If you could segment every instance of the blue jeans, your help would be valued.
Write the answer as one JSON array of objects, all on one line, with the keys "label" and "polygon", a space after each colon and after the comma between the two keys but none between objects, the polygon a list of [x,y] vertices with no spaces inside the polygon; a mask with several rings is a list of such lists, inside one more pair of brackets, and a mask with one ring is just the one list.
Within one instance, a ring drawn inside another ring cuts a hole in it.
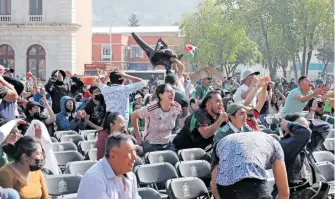
[{"label": "blue jeans", "polygon": [[13,189],[8,188],[3,190],[5,195],[9,196],[6,198],[8,199],[20,199],[20,197],[17,191]]}]

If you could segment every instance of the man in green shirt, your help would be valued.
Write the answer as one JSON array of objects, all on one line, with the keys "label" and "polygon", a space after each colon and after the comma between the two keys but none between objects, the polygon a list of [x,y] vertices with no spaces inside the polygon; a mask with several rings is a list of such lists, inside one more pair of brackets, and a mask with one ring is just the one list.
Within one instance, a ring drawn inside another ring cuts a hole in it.
[{"label": "man in green shirt", "polygon": [[308,119],[319,119],[325,121],[334,126],[335,126],[334,121],[334,116],[329,115],[325,114],[324,113],[324,103],[321,98],[311,98],[308,102],[307,107],[308,105],[309,111],[308,116],[307,114]]},{"label": "man in green shirt", "polygon": [[227,124],[217,130],[215,133],[213,141],[215,143],[219,141],[226,136],[234,133],[245,132],[253,132],[253,129],[246,123],[247,121],[247,112],[252,108],[244,106],[242,103],[233,103],[228,106],[228,107],[226,111],[229,121]]},{"label": "man in green shirt", "polygon": [[206,95],[209,91],[213,91],[212,90],[210,87],[211,81],[212,81],[212,77],[209,77],[202,79],[202,85],[197,87],[193,93],[192,92],[192,97],[190,98],[194,98],[198,100],[199,101],[201,101]]}]

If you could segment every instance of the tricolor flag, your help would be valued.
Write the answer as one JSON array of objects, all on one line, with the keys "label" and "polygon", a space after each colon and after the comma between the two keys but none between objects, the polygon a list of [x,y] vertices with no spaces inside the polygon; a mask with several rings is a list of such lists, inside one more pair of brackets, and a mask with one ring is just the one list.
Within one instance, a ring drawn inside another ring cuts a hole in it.
[{"label": "tricolor flag", "polygon": [[197,47],[196,47],[192,45],[189,44],[185,45],[184,49],[192,54],[193,57],[195,57],[197,53],[197,49],[198,51]]}]

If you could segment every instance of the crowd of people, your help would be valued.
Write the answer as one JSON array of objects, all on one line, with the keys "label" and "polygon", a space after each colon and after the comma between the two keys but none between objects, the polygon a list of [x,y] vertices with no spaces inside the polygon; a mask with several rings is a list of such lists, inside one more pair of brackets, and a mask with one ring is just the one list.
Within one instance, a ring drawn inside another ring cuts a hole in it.
[{"label": "crowd of people", "polygon": [[[138,198],[136,176],[132,172],[138,148],[145,153],[166,150],[177,151],[190,148],[201,148],[207,152],[205,160],[210,162],[212,167],[211,190],[214,197],[224,199],[258,198],[263,199],[271,198],[288,199],[294,182],[298,180],[306,179],[312,183],[313,160],[312,153],[320,148],[328,134],[334,127],[334,80],[321,77],[313,82],[306,76],[302,76],[296,81],[293,77],[290,82],[283,78],[279,78],[273,81],[268,77],[259,77],[260,73],[249,69],[242,74],[240,82],[235,76],[219,79],[209,75],[193,85],[189,75],[185,73],[183,63],[175,58],[171,58],[175,73],[166,75],[164,84],[159,84],[153,76],[147,84],[143,79],[129,75],[121,71],[111,71],[97,80],[96,85],[84,85],[80,78],[68,71],[55,70],[44,85],[34,76],[30,74],[25,81],[15,77],[14,71],[0,66],[0,187],[0,198],[16,199],[49,198],[45,176],[61,174],[53,151],[51,138],[56,137],[55,132],[71,130],[77,132],[88,129],[95,130],[97,139],[96,145],[98,162],[85,173],[80,183],[77,199]],[[266,185],[266,169],[272,169],[276,185],[271,194]]]}]

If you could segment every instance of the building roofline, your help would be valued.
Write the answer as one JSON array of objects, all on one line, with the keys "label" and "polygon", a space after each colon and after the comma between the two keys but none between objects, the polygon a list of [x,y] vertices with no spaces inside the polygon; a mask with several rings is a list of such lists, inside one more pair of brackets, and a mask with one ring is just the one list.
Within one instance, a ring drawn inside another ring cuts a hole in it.
[{"label": "building roofline", "polygon": [[179,33],[180,31],[179,27],[177,26],[140,26],[138,27],[93,27],[92,30],[92,34],[111,34],[109,33],[116,34],[129,34],[133,32],[138,33],[163,33],[161,32],[168,33]]}]

